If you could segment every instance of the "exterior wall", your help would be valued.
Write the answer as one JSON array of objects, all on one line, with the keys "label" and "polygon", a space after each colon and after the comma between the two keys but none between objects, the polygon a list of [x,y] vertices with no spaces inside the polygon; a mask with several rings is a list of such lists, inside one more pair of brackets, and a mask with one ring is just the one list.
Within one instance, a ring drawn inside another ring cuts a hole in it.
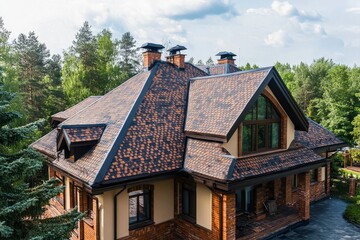
[{"label": "exterior wall", "polygon": [[212,194],[209,188],[208,188],[202,184],[198,183],[197,182],[196,189],[196,206],[197,204],[196,211],[196,223],[201,226],[211,230],[212,224]]},{"label": "exterior wall", "polygon": [[179,206],[179,212],[177,212],[174,221],[175,226],[174,231],[174,235],[173,233],[175,239],[185,239],[187,240],[194,239],[198,240],[203,239],[220,239],[220,197],[213,193],[212,194],[212,213],[211,215],[212,219],[212,223],[211,230],[205,228],[197,224],[192,223],[186,220],[181,217],[181,206]]},{"label": "exterior wall", "polygon": [[317,201],[328,196],[329,196],[329,192],[326,191],[326,189],[330,189],[326,186],[328,182],[326,178],[326,176],[327,166],[325,167],[321,167],[317,169],[318,173],[318,181],[310,184],[310,202]]},{"label": "exterior wall", "polygon": [[65,209],[68,210],[70,209],[70,179],[67,177],[65,177]]},{"label": "exterior wall", "polygon": [[294,140],[295,136],[295,127],[293,123],[289,117],[287,117],[287,131],[286,129],[287,135],[287,147],[288,149],[290,145],[293,140]]},{"label": "exterior wall", "polygon": [[174,218],[174,183],[173,179],[169,179],[171,180],[167,180],[159,182],[154,183],[154,220],[155,224],[161,223],[170,220]]},{"label": "exterior wall", "polygon": [[223,147],[233,156],[237,157],[238,155],[238,129],[237,129],[227,143],[223,144]]}]

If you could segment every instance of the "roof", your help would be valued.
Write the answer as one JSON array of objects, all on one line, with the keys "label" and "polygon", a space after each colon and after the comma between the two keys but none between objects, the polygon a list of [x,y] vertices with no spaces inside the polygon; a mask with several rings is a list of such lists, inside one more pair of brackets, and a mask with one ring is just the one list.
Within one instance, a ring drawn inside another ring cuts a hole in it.
[{"label": "roof", "polygon": [[186,119],[185,132],[193,134],[204,134],[214,136],[220,138],[226,138],[226,136],[239,116],[244,110],[256,91],[261,85],[271,68],[266,68],[255,71],[240,72],[226,75],[213,76],[204,78],[192,79],[190,83],[187,118]]},{"label": "roof", "polygon": [[162,49],[165,48],[163,45],[154,43],[145,43],[140,47],[142,48],[154,51],[157,51]]},{"label": "roof", "polygon": [[302,131],[296,131],[295,134],[295,140],[305,146],[311,149],[316,149],[326,147],[335,146],[335,151],[338,146],[336,145],[341,145],[345,143],[342,140],[338,138],[330,131],[314,121],[308,118],[309,123],[309,127],[308,132]]},{"label": "roof", "polygon": [[253,178],[264,175],[268,175],[274,173],[290,170],[302,166],[310,164],[314,164],[319,162],[324,161],[324,158],[317,154],[313,151],[309,149],[304,147],[295,148],[285,151],[262,155],[243,158],[238,159],[236,162],[233,173],[233,179],[242,180],[248,178]]},{"label": "roof", "polygon": [[197,173],[219,179],[228,179],[232,174],[232,166],[234,162],[234,157],[230,155],[226,151],[222,146],[223,143],[200,140],[196,139],[188,138],[186,151],[184,163],[184,167],[185,171]]},{"label": "roof", "polygon": [[233,64],[225,63],[227,64],[220,64],[212,65],[206,66],[208,65],[204,65],[196,66],[199,68],[204,71],[210,75],[219,75],[224,74],[237,72],[242,71]]},{"label": "roof", "polygon": [[[71,125],[78,125],[103,124],[107,125],[98,144],[96,145],[82,157],[75,162],[67,161],[62,155],[51,162],[52,165],[76,177],[89,184],[93,183],[105,160],[113,144],[127,120],[131,121],[128,116],[142,91],[147,83],[151,72],[142,72],[128,80],[99,99],[93,104],[79,112],[74,116],[61,123],[60,127],[66,127],[71,128]],[[40,151],[42,151],[49,156],[56,155],[56,135],[54,130],[31,145]],[[49,144],[54,145],[54,147],[48,147]]]},{"label": "roof", "polygon": [[84,109],[85,108],[90,105],[97,101],[97,100],[101,98],[101,96],[91,96],[87,98],[73,106],[61,112],[59,112],[51,116],[52,119],[54,120],[63,121],[73,116]]},{"label": "roof", "polygon": [[163,62],[158,64],[158,68],[154,73],[153,82],[146,94],[143,101],[139,106],[135,116],[123,139],[119,139],[114,148],[116,151],[114,159],[109,159],[109,168],[104,177],[103,181],[115,181],[120,178],[129,178],[140,175],[145,175],[181,169],[183,165],[183,159],[185,148],[185,136],[183,131],[186,105],[186,98],[188,86],[188,79],[197,76],[205,76],[206,74],[197,68],[190,64],[185,64],[184,70],[179,70],[172,64]]},{"label": "roof", "polygon": [[[73,112],[55,129],[32,144],[34,148],[52,159],[50,164],[94,188],[127,181],[181,170],[225,181],[229,181],[268,174],[278,171],[282,171],[306,164],[310,164],[323,160],[320,156],[315,154],[313,148],[339,143],[328,131],[311,121],[308,134],[296,133],[296,140],[300,147],[292,148],[285,151],[257,156],[238,158],[230,155],[222,146],[234,127],[238,127],[239,122],[267,85],[275,95],[298,129],[307,127],[302,122],[302,113],[297,109],[275,70],[271,67],[222,75],[211,76],[191,64],[186,63],[183,70],[170,63],[157,61],[151,70],[139,73],[105,95],[85,104],[87,100],[63,112]],[[69,161],[64,158],[64,154],[57,151],[57,138],[62,148],[66,142],[68,147],[89,142],[97,143],[76,161]],[[216,141],[200,138],[201,134],[215,137]],[[326,139],[317,144],[317,132]]]},{"label": "roof", "polygon": [[246,114],[251,108],[264,89],[268,85],[294,124],[296,130],[307,130],[308,123],[304,114],[299,108],[279,76],[276,70],[272,67],[258,69],[238,72],[230,74],[218,75],[191,79],[189,91],[188,109],[185,127],[185,131],[187,135],[195,138],[207,139],[211,139],[224,142],[228,141]]}]

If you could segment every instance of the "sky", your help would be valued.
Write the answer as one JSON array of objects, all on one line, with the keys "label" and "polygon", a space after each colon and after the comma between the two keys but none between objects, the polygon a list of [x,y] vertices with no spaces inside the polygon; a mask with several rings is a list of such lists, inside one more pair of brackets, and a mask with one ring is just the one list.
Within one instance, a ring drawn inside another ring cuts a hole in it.
[{"label": "sky", "polygon": [[187,59],[194,57],[196,63],[201,58],[204,62],[210,57],[217,60],[216,53],[223,51],[230,51],[238,55],[236,59],[236,65],[243,65],[249,62],[263,67],[273,65],[278,61],[282,63],[298,64],[302,62],[310,64],[315,59],[323,57],[333,59],[334,62],[351,66],[360,65],[360,0],[301,0],[295,1],[265,0],[158,0],[13,0],[0,0],[0,17],[4,19],[5,28],[12,32],[11,38],[14,39],[21,33],[35,32],[40,42],[44,42],[52,54],[60,54],[71,46],[76,34],[85,21],[89,22],[95,34],[105,28],[111,30],[115,38],[121,38],[122,34],[128,31],[133,35],[139,47],[146,42],[160,43],[167,47],[179,44],[188,48],[185,52]]}]

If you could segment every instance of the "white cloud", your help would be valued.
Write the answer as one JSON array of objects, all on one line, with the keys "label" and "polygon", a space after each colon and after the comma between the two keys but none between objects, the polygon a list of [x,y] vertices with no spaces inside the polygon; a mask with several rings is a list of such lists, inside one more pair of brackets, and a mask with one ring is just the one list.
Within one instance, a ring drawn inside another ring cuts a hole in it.
[{"label": "white cloud", "polygon": [[360,14],[360,7],[353,7],[355,8],[350,8],[346,9],[346,12],[354,13],[355,14]]},{"label": "white cloud", "polygon": [[272,6],[271,4],[272,9],[276,12],[281,16],[284,16],[289,17],[298,15],[298,12],[296,8],[288,2],[286,1],[273,1]]},{"label": "white cloud", "polygon": [[286,32],[280,29],[280,30],[273,32],[267,35],[267,36],[264,40],[265,44],[269,46],[278,47],[282,47],[287,45],[290,39],[286,34]]},{"label": "white cloud", "polygon": [[280,1],[274,0],[271,6],[272,10],[273,10],[281,16],[293,18],[300,22],[315,21],[319,21],[323,18],[320,14],[315,11],[310,12],[310,11],[299,10],[288,2],[289,1]]},{"label": "white cloud", "polygon": [[249,8],[251,9],[247,9],[246,12],[248,14],[266,15],[269,15],[271,13],[271,9],[267,8]]}]

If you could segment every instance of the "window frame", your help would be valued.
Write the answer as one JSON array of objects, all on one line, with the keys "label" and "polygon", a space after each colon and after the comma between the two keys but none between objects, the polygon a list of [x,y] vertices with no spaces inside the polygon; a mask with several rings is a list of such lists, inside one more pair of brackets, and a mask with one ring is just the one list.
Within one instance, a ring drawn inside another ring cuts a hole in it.
[{"label": "window frame", "polygon": [[[196,223],[196,212],[197,208],[196,199],[197,199],[196,194],[196,184],[182,183],[181,196],[181,202],[182,206],[181,213],[182,217],[186,220],[193,223]],[[188,213],[184,212],[184,208],[185,204],[183,203],[187,200],[188,202]],[[185,199],[185,196],[184,191],[187,191],[188,193],[188,199]],[[194,212],[192,213],[191,209],[194,209]]]},{"label": "window frame", "polygon": [[[131,230],[149,225],[153,223],[153,187],[151,186],[138,186],[127,190],[129,191],[128,192],[128,200],[129,206],[128,204],[129,216],[129,230]],[[143,196],[144,205],[144,209],[146,208],[145,205],[147,205],[148,211],[148,216],[146,216],[146,219],[141,220],[140,217],[140,212],[139,208],[140,206],[139,202],[140,196]],[[136,221],[131,223],[130,218],[130,209],[131,199],[135,199],[136,203]],[[133,195],[131,193],[137,191],[142,191],[141,193],[137,193]]]},{"label": "window frame", "polygon": [[[286,130],[287,123],[286,114],[274,97],[268,92],[265,90],[261,95],[267,101],[278,116],[278,119],[275,117],[271,119],[266,119],[267,114],[270,109],[267,108],[268,104],[265,105],[265,119],[259,119],[243,120],[239,127],[238,131],[239,141],[238,146],[239,144],[238,152],[239,156],[242,156],[255,154],[270,151],[275,151],[281,149],[285,149],[287,141]],[[273,123],[278,123],[278,147],[270,147],[270,139],[271,133],[269,133],[270,128]],[[249,126],[250,130],[250,135],[256,135],[254,136],[250,136],[251,141],[250,146],[250,151],[244,151],[243,145],[244,133],[244,126]],[[261,148],[258,147],[259,143],[259,136],[258,138],[259,127],[257,127],[262,125],[265,126],[265,131],[264,135],[265,143],[265,147]],[[253,112],[253,117],[257,118],[258,112],[258,99],[255,104],[246,115]],[[251,129],[253,125],[255,130]],[[255,109],[255,111],[252,110]]]},{"label": "window frame", "polygon": [[293,174],[292,177],[292,191],[296,191],[298,187],[298,174]]}]

